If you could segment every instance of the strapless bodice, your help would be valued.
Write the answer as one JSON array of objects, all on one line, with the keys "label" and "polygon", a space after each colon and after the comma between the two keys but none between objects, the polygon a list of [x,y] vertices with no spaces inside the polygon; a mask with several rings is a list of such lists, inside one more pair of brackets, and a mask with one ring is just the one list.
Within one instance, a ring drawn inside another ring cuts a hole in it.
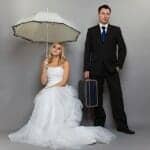
[{"label": "strapless bodice", "polygon": [[48,81],[47,85],[52,85],[62,80],[63,76],[63,74],[64,70],[62,66],[52,67],[49,66],[47,71]]}]

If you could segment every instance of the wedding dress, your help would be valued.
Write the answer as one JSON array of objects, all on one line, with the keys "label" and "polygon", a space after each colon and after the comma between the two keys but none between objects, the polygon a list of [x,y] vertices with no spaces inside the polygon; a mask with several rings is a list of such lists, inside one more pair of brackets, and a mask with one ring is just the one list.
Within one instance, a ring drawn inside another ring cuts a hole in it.
[{"label": "wedding dress", "polygon": [[72,86],[68,85],[61,87],[57,86],[49,87],[50,86],[57,83],[62,80],[64,70],[61,65],[56,67],[48,67],[47,73],[48,75],[48,82],[46,86],[35,96],[34,103],[34,108],[29,120],[22,128],[8,135],[11,141],[18,142],[26,143],[36,145],[47,147],[51,147],[56,149],[59,148],[79,148],[84,145],[96,143],[96,142],[101,143],[108,143],[115,138],[115,135],[106,129],[100,126],[96,127],[92,126],[91,127],[87,126],[80,126],[80,122],[82,118],[82,105],[81,101],[77,98],[77,92]]}]

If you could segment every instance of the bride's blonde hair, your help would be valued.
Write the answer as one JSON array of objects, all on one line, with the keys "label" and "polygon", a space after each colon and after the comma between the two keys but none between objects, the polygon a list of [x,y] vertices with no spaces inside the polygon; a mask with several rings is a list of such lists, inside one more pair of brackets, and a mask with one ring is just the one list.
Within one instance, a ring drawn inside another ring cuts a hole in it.
[{"label": "bride's blonde hair", "polygon": [[53,58],[52,51],[54,45],[58,45],[57,44],[61,46],[61,52],[59,58],[60,58],[58,64],[59,65],[61,65],[67,60],[64,53],[64,46],[60,43],[54,43],[49,47],[48,52],[48,64],[50,64],[51,63]]}]

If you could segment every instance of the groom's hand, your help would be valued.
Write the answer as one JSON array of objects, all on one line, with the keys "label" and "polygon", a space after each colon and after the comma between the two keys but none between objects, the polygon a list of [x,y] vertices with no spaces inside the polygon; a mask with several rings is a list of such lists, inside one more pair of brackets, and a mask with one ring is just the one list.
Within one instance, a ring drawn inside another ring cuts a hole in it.
[{"label": "groom's hand", "polygon": [[84,79],[89,79],[90,77],[90,71],[85,71],[84,74]]},{"label": "groom's hand", "polygon": [[116,69],[119,73],[120,69],[117,65]]}]

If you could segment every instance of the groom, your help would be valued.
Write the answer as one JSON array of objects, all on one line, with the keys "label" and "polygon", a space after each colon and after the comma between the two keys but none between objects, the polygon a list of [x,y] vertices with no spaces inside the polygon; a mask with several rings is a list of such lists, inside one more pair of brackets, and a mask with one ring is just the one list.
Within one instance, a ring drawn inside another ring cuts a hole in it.
[{"label": "groom", "polygon": [[106,80],[109,90],[111,101],[111,105],[112,109],[113,117],[115,121],[117,130],[128,134],[134,134],[135,132],[129,129],[128,126],[126,115],[124,108],[122,92],[119,75],[119,70],[122,69],[125,60],[126,54],[126,47],[119,27],[112,25],[109,24],[109,21],[111,13],[111,8],[107,5],[103,5],[98,8],[99,24],[95,26],[88,29],[85,45],[84,64],[84,77],[85,79],[92,78],[90,79],[95,79],[98,81],[99,99],[99,106],[94,109],[95,117],[95,126],[104,126],[106,118],[106,116],[105,112],[103,108],[103,90],[104,80]]}]

